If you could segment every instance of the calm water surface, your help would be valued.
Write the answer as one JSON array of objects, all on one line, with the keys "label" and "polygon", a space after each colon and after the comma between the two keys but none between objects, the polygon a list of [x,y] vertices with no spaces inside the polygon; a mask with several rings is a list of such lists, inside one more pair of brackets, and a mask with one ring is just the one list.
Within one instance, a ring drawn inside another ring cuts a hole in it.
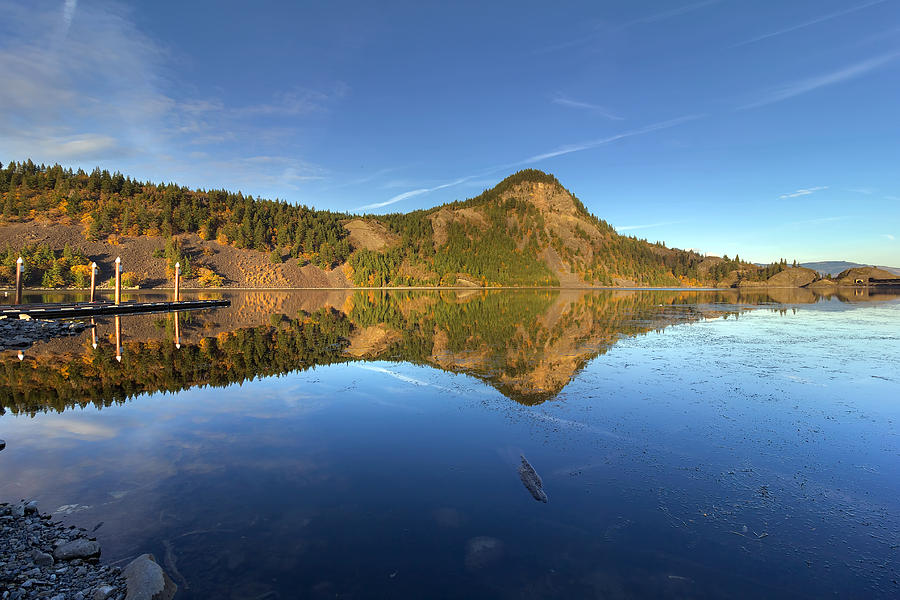
[{"label": "calm water surface", "polygon": [[[70,523],[97,530],[105,562],[119,563],[150,550],[180,585],[179,598],[747,598],[898,597],[900,593],[900,301],[890,296],[811,298],[796,291],[778,296],[688,292],[231,293],[232,307],[218,311],[126,317],[116,321],[98,319],[94,331],[0,355],[0,435],[9,445],[0,454],[0,501],[32,497]],[[549,503],[536,502],[517,476],[522,454],[542,477]]]}]

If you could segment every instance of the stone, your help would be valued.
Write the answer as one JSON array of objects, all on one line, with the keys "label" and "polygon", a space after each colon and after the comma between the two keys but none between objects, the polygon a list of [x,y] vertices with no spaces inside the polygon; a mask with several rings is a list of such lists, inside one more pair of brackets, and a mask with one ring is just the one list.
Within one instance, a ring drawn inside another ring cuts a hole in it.
[{"label": "stone", "polygon": [[55,549],[52,556],[58,560],[69,560],[95,557],[100,555],[101,549],[99,543],[95,541],[88,540],[84,538],[78,538],[62,545]]},{"label": "stone", "polygon": [[6,443],[5,440],[1,439],[0,440],[0,450],[2,450],[6,447]]},{"label": "stone", "polygon": [[33,500],[25,504],[24,510],[26,515],[30,514],[34,514],[38,512],[38,506],[37,501]]},{"label": "stone", "polygon": [[11,512],[14,517],[23,517],[25,513],[25,508],[24,504],[20,503],[13,506]]},{"label": "stone", "polygon": [[117,588],[109,585],[102,585],[96,588],[92,596],[92,600],[106,600],[113,595]]},{"label": "stone", "polygon": [[49,567],[53,565],[54,561],[53,557],[49,554],[42,552],[36,549],[33,553],[33,559],[35,564],[40,567]]},{"label": "stone", "polygon": [[151,554],[143,554],[132,561],[123,571],[127,589],[125,600],[171,600],[177,590],[177,586],[155,561]]}]

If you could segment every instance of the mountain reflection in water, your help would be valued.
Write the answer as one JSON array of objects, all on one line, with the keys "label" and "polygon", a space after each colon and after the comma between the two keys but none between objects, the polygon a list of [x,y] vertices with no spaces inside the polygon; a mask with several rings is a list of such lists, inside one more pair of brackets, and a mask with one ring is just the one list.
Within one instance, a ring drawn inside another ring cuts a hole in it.
[{"label": "mountain reflection in water", "polygon": [[820,299],[807,290],[731,291],[320,291],[312,292],[223,292],[233,304],[220,310],[99,319],[78,338],[59,338],[0,355],[0,435],[8,444],[0,455],[0,501],[31,498],[69,524],[94,530],[103,548],[102,561],[121,565],[143,552],[152,552],[180,586],[179,599],[384,598],[896,598],[900,573],[900,446],[897,365],[900,361],[900,301],[856,289]]},{"label": "mountain reflection in water", "polygon": [[[602,354],[621,337],[641,335],[677,324],[733,315],[767,305],[812,303],[822,299],[806,289],[777,289],[737,293],[732,291],[586,291],[564,290],[518,291],[331,291],[298,293],[278,292],[223,292],[202,297],[228,297],[233,305],[219,310],[91,319],[95,327],[81,337],[62,338],[35,345],[21,356],[11,352],[0,353],[0,410],[26,413],[92,404],[101,407],[150,392],[175,392],[202,385],[221,386],[335,363],[376,360],[401,361],[476,376],[516,402],[532,406],[555,397],[590,360]],[[848,302],[890,299],[894,296],[870,295],[864,290],[848,290],[836,298]],[[58,293],[41,296],[40,301],[60,301],[67,296]]]}]

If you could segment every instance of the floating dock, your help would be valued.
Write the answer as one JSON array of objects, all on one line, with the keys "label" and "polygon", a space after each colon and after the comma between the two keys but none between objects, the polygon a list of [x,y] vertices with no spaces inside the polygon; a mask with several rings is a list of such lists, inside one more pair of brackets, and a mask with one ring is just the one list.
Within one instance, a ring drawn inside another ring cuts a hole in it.
[{"label": "floating dock", "polygon": [[186,310],[196,310],[230,306],[230,300],[183,300],[177,301],[143,302],[122,302],[118,304],[108,301],[73,303],[33,304],[4,306],[0,310],[0,317],[4,316],[13,319],[22,318],[23,315],[34,319],[73,318],[86,318],[96,316],[179,311]]}]

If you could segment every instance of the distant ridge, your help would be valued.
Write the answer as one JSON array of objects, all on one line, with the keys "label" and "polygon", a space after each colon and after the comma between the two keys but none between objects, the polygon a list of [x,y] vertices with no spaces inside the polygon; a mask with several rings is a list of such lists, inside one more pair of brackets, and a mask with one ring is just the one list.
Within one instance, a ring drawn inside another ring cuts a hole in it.
[{"label": "distant ridge", "polygon": [[877,265],[869,265],[845,261],[819,261],[815,262],[810,262],[802,263],[801,266],[812,269],[823,275],[835,276],[848,269],[854,268],[871,266],[888,271],[896,275],[900,275],[900,267],[893,267]]}]

